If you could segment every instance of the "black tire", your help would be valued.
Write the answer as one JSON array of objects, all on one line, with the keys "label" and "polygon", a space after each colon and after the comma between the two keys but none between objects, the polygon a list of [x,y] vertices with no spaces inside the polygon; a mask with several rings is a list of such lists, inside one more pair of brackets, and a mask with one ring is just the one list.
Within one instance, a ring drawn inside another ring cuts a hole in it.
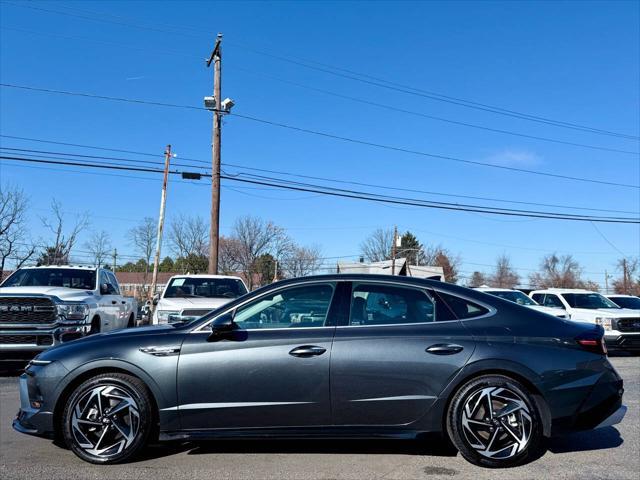
[{"label": "black tire", "polygon": [[[464,458],[475,465],[493,468],[513,467],[527,463],[538,458],[543,448],[543,424],[534,398],[524,385],[509,377],[501,375],[484,375],[468,382],[457,391],[450,404],[447,414],[447,429],[450,439]],[[470,408],[464,409],[468,402]]]},{"label": "black tire", "polygon": [[[139,379],[130,375],[115,372],[98,375],[84,382],[75,389],[67,400],[62,416],[63,438],[68,447],[81,459],[94,464],[112,464],[126,462],[145,447],[155,430],[156,416],[150,394],[145,384]],[[95,396],[100,396],[100,414],[91,412],[98,409],[91,406],[97,403]],[[126,401],[128,406],[120,410],[117,409]],[[104,421],[105,416],[111,421]],[[110,408],[114,412],[109,415]],[[80,416],[82,423],[77,421]],[[101,448],[107,451],[100,452]]]},{"label": "black tire", "polygon": [[89,333],[87,334],[90,335],[100,333],[101,325],[100,318],[97,316],[92,319]]}]

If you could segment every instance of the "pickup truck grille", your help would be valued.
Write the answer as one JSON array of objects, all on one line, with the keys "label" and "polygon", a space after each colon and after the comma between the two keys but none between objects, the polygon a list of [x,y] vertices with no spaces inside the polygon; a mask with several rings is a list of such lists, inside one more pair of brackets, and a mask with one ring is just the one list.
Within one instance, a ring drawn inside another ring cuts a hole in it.
[{"label": "pickup truck grille", "polygon": [[0,296],[0,326],[3,324],[45,324],[54,323],[57,318],[56,307],[50,299],[46,297],[20,297]]},{"label": "pickup truck grille", "polygon": [[0,345],[53,345],[53,337],[50,335],[0,335]]},{"label": "pickup truck grille", "polygon": [[617,324],[617,330],[621,332],[640,332],[640,317],[636,318],[624,318],[618,319]]},{"label": "pickup truck grille", "polygon": [[214,309],[185,309],[181,312],[181,316],[190,317],[200,317],[205,315],[213,310]]}]

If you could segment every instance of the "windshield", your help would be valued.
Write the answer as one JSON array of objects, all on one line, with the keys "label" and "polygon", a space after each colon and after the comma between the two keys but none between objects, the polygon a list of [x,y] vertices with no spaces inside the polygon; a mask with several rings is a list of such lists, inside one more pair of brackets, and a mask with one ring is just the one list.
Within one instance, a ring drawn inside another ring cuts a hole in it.
[{"label": "windshield", "polygon": [[605,297],[597,293],[564,293],[562,296],[572,308],[598,309],[609,308],[618,309],[620,307]]},{"label": "windshield", "polygon": [[517,291],[488,291],[484,292],[521,305],[539,305],[527,296],[523,292]]},{"label": "windshield", "polygon": [[56,268],[31,268],[29,269],[20,269],[13,273],[2,285],[2,287],[25,287],[29,286],[36,287],[62,287],[86,290],[94,290],[96,285],[96,270]]},{"label": "windshield", "polygon": [[623,308],[640,310],[640,297],[611,297],[610,299],[614,302],[619,306]]},{"label": "windshield", "polygon": [[248,292],[240,279],[226,278],[198,278],[178,277],[171,280],[164,293],[164,298],[189,298],[193,297],[212,298],[236,298]]}]

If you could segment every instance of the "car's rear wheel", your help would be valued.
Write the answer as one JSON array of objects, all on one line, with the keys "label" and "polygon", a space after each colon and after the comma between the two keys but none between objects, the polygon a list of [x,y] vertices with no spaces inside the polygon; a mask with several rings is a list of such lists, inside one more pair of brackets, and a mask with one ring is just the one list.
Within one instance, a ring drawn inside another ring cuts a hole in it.
[{"label": "car's rear wheel", "polygon": [[86,461],[99,464],[120,463],[130,458],[143,448],[148,440],[154,424],[153,404],[146,386],[137,378],[129,375],[113,372],[99,375],[84,382],[74,390],[68,399],[63,414],[63,430],[64,440],[77,456]]},{"label": "car's rear wheel", "polygon": [[452,441],[463,457],[472,463],[477,465],[496,468],[520,465],[537,458],[542,445],[543,433],[541,418],[533,397],[521,383],[511,378],[500,375],[486,375],[468,382],[455,395],[450,405],[447,417],[447,429]]}]

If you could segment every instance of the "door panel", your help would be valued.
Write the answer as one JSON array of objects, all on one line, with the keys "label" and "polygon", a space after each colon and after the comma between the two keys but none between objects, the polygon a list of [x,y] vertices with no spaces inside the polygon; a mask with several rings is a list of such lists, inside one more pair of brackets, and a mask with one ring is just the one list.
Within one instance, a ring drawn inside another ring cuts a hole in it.
[{"label": "door panel", "polygon": [[[334,327],[296,329],[236,331],[232,339],[209,342],[206,334],[191,334],[182,346],[178,370],[178,395],[182,429],[197,429],[321,425],[330,425],[329,366]],[[327,350],[320,355],[306,356],[294,356],[289,353],[300,346],[315,346]]]},{"label": "door panel", "polygon": [[[332,353],[331,380],[333,418],[336,425],[405,425],[419,420],[429,409],[449,381],[467,362],[474,350],[475,344],[458,321],[421,325],[354,327],[337,327]],[[457,353],[442,355],[425,352],[428,347],[441,344],[462,346],[462,350]]]},{"label": "door panel", "polygon": [[[235,428],[327,425],[331,424],[330,375],[330,361],[332,346],[335,324],[335,283],[314,282],[271,290],[258,296],[235,310],[233,317],[234,330],[221,336],[209,337],[208,333],[193,333],[183,342],[178,367],[178,386],[179,410],[183,429]],[[225,313],[220,318],[229,318]]]}]

